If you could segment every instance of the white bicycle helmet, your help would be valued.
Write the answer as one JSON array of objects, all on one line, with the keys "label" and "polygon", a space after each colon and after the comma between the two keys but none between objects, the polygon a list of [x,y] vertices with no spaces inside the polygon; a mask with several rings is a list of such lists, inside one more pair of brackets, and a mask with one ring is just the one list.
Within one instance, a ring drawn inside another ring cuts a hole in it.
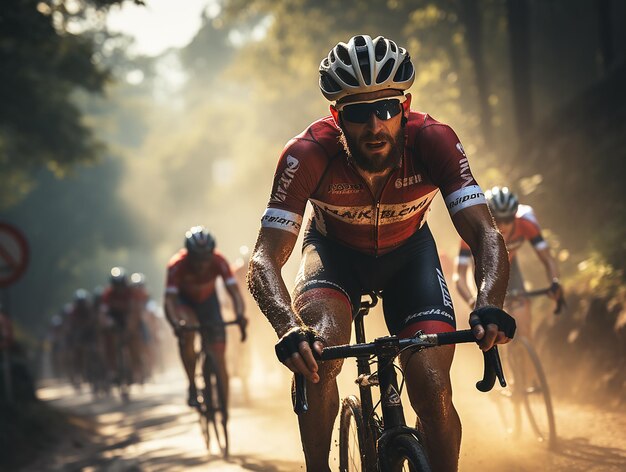
[{"label": "white bicycle helmet", "polygon": [[496,186],[486,192],[485,195],[487,202],[492,214],[496,220],[500,220],[513,219],[517,212],[519,204],[517,196],[506,187],[500,187]]},{"label": "white bicycle helmet", "polygon": [[404,48],[398,47],[394,41],[379,36],[374,39],[367,35],[358,35],[351,38],[347,44],[342,42],[338,43],[321,62],[319,69],[320,76],[319,83],[323,95],[330,101],[336,101],[350,95],[381,90],[390,88],[404,91],[411,86],[415,78],[415,70],[411,62],[410,55]]}]

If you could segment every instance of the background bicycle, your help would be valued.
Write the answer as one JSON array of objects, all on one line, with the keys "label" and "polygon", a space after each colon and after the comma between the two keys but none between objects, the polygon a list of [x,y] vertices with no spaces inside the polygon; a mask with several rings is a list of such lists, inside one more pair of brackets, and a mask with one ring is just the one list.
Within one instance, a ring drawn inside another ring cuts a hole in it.
[{"label": "background bicycle", "polygon": [[[509,389],[497,391],[495,396],[504,426],[514,437],[520,437],[524,427],[524,417],[537,440],[546,443],[550,449],[556,448],[557,440],[556,424],[552,399],[548,382],[543,366],[532,341],[523,335],[517,337],[503,349],[503,362],[507,369]],[[507,304],[513,304],[520,300],[549,294],[550,289],[546,288],[527,292],[512,291],[507,296]],[[557,304],[555,313],[561,313],[564,303],[561,299]]]},{"label": "background bicycle", "polygon": [[[227,389],[222,378],[218,373],[216,362],[210,349],[206,349],[203,341],[196,339],[196,383],[198,394],[198,402],[196,407],[199,417],[200,427],[209,453],[220,455],[226,459],[229,454],[228,417],[228,406]],[[207,325],[188,325],[183,321],[178,328],[184,331],[191,331],[200,333],[202,337],[213,328]],[[223,322],[224,326],[239,324],[237,320]]]}]

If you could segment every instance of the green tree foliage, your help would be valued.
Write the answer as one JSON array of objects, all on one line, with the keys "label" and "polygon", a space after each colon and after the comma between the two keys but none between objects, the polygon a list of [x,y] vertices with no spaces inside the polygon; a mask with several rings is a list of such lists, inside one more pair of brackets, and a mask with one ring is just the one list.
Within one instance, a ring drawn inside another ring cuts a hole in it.
[{"label": "green tree foliage", "polygon": [[93,93],[101,92],[109,76],[104,69],[95,65],[93,38],[87,34],[73,34],[68,30],[71,25],[75,26],[90,13],[95,16],[98,10],[124,0],[66,1],[6,0],[0,12],[0,135],[0,209],[14,203],[32,187],[32,173],[44,166],[60,175],[77,162],[93,161],[99,153],[99,146],[89,129],[81,120],[81,113],[72,98],[73,91],[80,89]]},{"label": "green tree foliage", "polygon": [[94,286],[105,284],[109,268],[114,264],[126,265],[133,260],[129,253],[129,248],[141,249],[140,236],[134,229],[136,223],[124,208],[125,204],[116,191],[124,168],[118,159],[107,157],[98,166],[84,165],[77,166],[63,179],[56,178],[51,172],[45,170],[38,172],[36,188],[4,215],[27,234],[31,253],[30,266],[22,281],[11,288],[11,302],[12,314],[21,325],[30,327],[31,332],[43,334],[46,328],[46,320],[72,298],[74,292],[79,286],[91,290]]}]

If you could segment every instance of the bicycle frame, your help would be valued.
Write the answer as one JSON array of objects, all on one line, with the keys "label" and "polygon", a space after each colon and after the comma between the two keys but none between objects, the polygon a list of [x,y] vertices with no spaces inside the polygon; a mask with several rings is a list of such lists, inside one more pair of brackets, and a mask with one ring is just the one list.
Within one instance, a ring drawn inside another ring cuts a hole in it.
[{"label": "bicycle frame", "polygon": [[[400,351],[399,344],[390,345],[389,341],[377,343],[376,356],[378,360],[378,384],[381,396],[381,405],[384,430],[388,431],[400,427],[405,427],[406,423],[400,398],[400,394],[394,364],[394,360]],[[373,440],[379,440],[378,433],[379,427],[374,420],[374,407],[371,388],[376,383],[359,382],[361,408],[369,426],[368,431],[374,435]],[[369,311],[369,306],[361,309],[354,322],[356,342],[360,344],[365,343],[364,317]],[[359,378],[368,379],[371,375],[369,357],[361,356],[356,359]]]}]

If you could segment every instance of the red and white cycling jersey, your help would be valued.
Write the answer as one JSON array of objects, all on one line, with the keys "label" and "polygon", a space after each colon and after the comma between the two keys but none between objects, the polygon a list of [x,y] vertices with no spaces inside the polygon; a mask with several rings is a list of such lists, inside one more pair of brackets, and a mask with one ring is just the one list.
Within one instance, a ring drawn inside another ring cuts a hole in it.
[{"label": "red and white cycling jersey", "polygon": [[227,285],[237,283],[231,271],[229,264],[220,252],[215,250],[210,264],[205,271],[198,273],[194,271],[189,260],[188,251],[183,248],[171,258],[168,264],[167,270],[166,293],[176,294],[180,293],[185,297],[196,303],[200,303],[206,300],[215,293],[215,286],[217,277],[221,276]]},{"label": "red and white cycling jersey", "polygon": [[312,217],[317,228],[323,235],[362,252],[376,255],[385,253],[402,244],[424,224],[430,204],[440,189],[451,216],[467,206],[486,203],[483,193],[471,174],[469,163],[459,139],[450,127],[423,113],[411,112],[405,131],[405,151],[400,165],[391,172],[378,199],[373,195],[366,182],[353,166],[339,141],[340,131],[330,115],[315,122],[288,143],[280,158],[275,175],[271,196],[262,220],[262,227],[283,229],[298,235],[307,201],[311,202],[314,211]]},{"label": "red and white cycling jersey", "polygon": [[113,311],[126,313],[130,311],[133,298],[133,293],[130,287],[115,287],[109,286],[102,292],[101,307],[105,312]]},{"label": "red and white cycling jersey", "polygon": [[[531,206],[525,205],[519,205],[513,224],[513,226],[509,234],[505,235],[505,242],[508,252],[510,262],[514,259],[517,251],[525,241],[530,241],[533,247],[537,250],[541,250],[547,248],[548,244],[544,239],[541,233],[541,229]],[[461,246],[458,258],[458,263],[462,265],[467,265],[471,262],[472,254],[468,245],[461,239]]]}]

